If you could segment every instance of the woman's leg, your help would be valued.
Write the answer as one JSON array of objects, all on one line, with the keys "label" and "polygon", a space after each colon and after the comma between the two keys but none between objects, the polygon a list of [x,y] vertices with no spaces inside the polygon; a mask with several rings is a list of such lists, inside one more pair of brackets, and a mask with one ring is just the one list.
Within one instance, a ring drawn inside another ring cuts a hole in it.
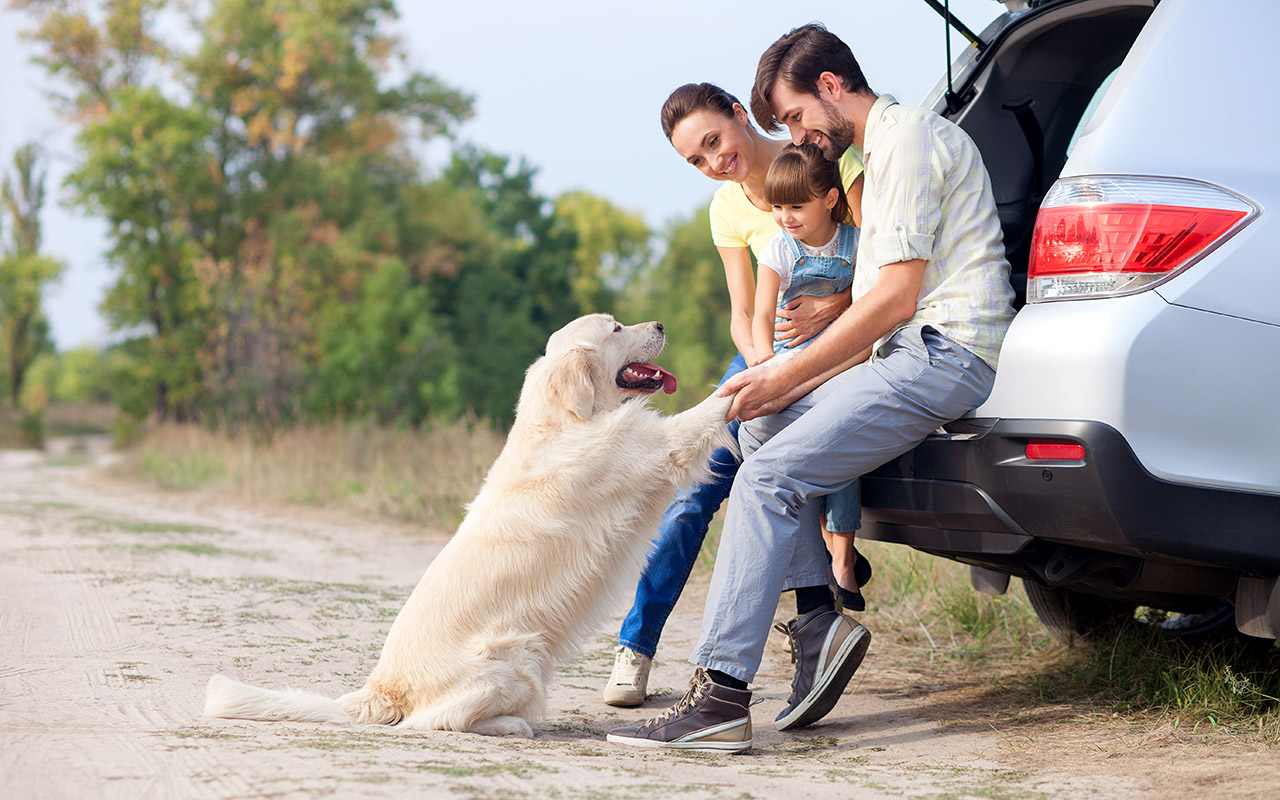
[{"label": "woman's leg", "polygon": [[[633,605],[623,622],[619,638],[620,644],[650,658],[654,655],[664,625],[681,593],[695,562],[712,519],[729,493],[740,462],[729,450],[716,451],[711,460],[713,477],[707,482],[682,491],[668,507],[659,526],[652,555],[638,583]],[[729,365],[721,383],[746,368],[745,362],[740,354]],[[730,430],[736,437],[738,425],[730,422]]]}]

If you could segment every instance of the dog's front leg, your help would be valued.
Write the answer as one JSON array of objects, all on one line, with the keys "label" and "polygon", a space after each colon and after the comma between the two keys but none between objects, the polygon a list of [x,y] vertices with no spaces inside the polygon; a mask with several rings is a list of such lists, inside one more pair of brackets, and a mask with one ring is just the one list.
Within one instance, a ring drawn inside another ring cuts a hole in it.
[{"label": "dog's front leg", "polygon": [[669,455],[673,467],[678,474],[689,476],[692,482],[704,480],[709,473],[705,472],[707,463],[713,452],[719,448],[727,448],[737,457],[739,452],[736,440],[730,433],[725,422],[725,416],[732,402],[732,397],[718,397],[713,393],[694,407],[668,418],[667,439],[670,448]]}]

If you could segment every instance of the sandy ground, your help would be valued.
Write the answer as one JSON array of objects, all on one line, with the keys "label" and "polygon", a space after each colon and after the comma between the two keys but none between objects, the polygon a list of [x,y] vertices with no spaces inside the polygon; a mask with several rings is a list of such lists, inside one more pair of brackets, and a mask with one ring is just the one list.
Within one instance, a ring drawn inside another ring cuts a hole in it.
[{"label": "sandy ground", "polygon": [[610,667],[616,621],[607,626],[576,661],[561,670],[550,700],[551,713],[530,741],[447,733],[402,733],[390,728],[213,720],[201,717],[204,683],[217,671],[263,686],[308,688],[334,696],[360,686],[401,603],[446,537],[310,511],[233,507],[216,498],[110,483],[95,477],[88,458],[0,450],[0,798],[290,798],[331,797],[520,798],[860,798],[1156,798],[1191,792],[1204,797],[1280,797],[1280,759],[1268,748],[1197,742],[1183,733],[1049,709],[1042,715],[989,707],[966,685],[939,685],[877,660],[875,643],[859,678],[826,721],[803,732],[779,733],[769,724],[788,692],[791,665],[777,636],[756,685],[755,750],[736,756],[637,751],[604,742],[608,729],[653,715],[679,697],[692,670],[684,661],[696,635],[705,586],[692,584],[669,623],[650,688],[657,693],[641,711],[614,710],[598,700]]}]

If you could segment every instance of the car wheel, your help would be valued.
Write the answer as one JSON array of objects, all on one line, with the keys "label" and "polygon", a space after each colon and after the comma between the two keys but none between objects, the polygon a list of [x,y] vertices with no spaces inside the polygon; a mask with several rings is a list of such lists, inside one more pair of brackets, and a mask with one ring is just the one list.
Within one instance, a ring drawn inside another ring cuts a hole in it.
[{"label": "car wheel", "polygon": [[1052,588],[1024,578],[1024,588],[1032,607],[1040,621],[1056,639],[1070,645],[1091,639],[1095,635],[1133,619],[1136,604],[1113,600],[1065,588]]}]

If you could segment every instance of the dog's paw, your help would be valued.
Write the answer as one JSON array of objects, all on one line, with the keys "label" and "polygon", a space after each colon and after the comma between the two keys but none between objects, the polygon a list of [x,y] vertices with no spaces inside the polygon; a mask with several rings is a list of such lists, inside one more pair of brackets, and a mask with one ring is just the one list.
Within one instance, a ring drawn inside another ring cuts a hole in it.
[{"label": "dog's paw", "polygon": [[533,729],[526,720],[513,716],[498,716],[474,723],[470,726],[469,731],[478,734],[496,736],[516,736],[524,738],[533,738]]}]

